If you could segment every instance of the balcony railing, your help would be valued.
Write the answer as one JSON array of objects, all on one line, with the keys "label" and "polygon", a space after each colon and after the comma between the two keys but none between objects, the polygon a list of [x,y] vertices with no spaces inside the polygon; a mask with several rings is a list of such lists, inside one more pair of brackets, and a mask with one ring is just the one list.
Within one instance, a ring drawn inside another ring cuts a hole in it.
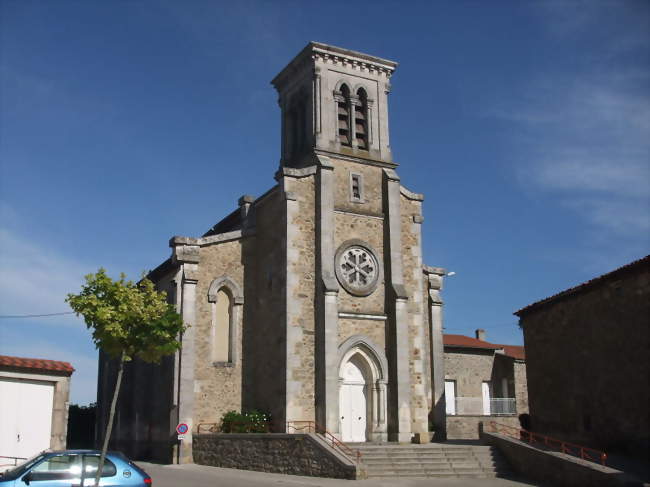
[{"label": "balcony railing", "polygon": [[447,415],[473,415],[478,416],[482,415],[487,416],[512,415],[516,414],[516,398],[490,398],[488,402],[484,401],[482,397],[455,397],[455,405],[454,409],[447,407]]}]

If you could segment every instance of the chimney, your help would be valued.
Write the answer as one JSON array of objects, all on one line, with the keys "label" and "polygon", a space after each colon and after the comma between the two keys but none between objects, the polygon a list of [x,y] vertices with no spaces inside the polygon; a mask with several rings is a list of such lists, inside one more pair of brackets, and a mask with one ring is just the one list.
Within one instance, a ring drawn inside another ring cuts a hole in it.
[{"label": "chimney", "polygon": [[486,337],[486,333],[484,329],[476,329],[475,333],[476,337],[476,339],[483,341],[485,341]]}]

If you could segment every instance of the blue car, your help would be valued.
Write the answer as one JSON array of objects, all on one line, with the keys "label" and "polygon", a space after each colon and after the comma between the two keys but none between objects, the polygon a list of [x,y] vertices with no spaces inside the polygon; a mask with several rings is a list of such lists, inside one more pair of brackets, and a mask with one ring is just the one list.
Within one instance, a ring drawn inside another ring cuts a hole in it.
[{"label": "blue car", "polygon": [[[64,450],[66,451],[43,452],[12,469],[0,474],[0,487],[93,487],[101,452],[96,450]],[[120,487],[124,486],[139,487],[152,487],[152,481],[150,476],[121,453],[117,452],[108,452],[106,456],[99,487]]]}]

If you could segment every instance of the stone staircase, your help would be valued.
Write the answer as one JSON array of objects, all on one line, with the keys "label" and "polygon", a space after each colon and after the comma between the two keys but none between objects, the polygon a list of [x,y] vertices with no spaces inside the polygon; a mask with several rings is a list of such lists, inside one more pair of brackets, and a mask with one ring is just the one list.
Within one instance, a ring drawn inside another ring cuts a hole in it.
[{"label": "stone staircase", "polygon": [[367,467],[368,478],[389,477],[426,477],[449,478],[480,478],[509,476],[511,472],[508,464],[496,448],[490,446],[476,445],[454,445],[438,443],[433,443],[424,445],[408,444],[389,444],[354,443],[347,445],[362,452],[361,462]]}]

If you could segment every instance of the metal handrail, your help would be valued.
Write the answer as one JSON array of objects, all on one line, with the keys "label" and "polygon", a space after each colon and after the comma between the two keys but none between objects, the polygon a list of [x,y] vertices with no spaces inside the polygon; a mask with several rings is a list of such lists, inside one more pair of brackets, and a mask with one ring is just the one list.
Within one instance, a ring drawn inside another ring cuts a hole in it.
[{"label": "metal handrail", "polygon": [[349,447],[330,432],[313,421],[287,421],[287,433],[292,431],[301,433],[303,432],[319,434],[335,448],[346,457],[359,463],[360,463],[362,455],[360,451]]},{"label": "metal handrail", "polygon": [[[197,428],[197,434],[212,433],[218,432],[219,428],[219,423],[210,423],[204,422],[202,423],[198,423]],[[202,426],[203,428],[204,426],[204,431],[202,431]],[[206,432],[205,430],[206,428],[207,430]]]},{"label": "metal handrail", "polygon": [[500,433],[528,442],[529,444],[538,443],[543,443],[545,447],[558,450],[563,453],[582,458],[584,460],[599,462],[606,466],[607,454],[603,451],[575,444],[523,429],[490,421],[488,424],[493,430],[493,432]]},{"label": "metal handrail", "polygon": [[9,459],[13,460],[14,464],[14,466],[17,466],[18,464],[18,460],[27,460],[27,458],[23,457],[5,456],[0,456],[0,458]]},{"label": "metal handrail", "polygon": [[[233,421],[226,424],[232,429],[233,425],[235,428],[240,427],[245,431],[240,431],[243,433],[250,433],[252,429],[258,429],[262,428],[267,434],[270,430],[269,422],[263,421],[254,422],[250,421]],[[215,433],[219,432],[224,433],[232,433],[232,431],[224,431],[220,423],[216,423],[202,422],[197,425],[197,434],[211,433]]]}]

